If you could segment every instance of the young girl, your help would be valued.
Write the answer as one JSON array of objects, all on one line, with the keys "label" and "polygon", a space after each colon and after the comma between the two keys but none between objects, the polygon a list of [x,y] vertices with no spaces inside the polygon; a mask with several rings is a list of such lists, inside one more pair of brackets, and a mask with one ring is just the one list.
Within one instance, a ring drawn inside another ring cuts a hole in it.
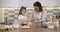
[{"label": "young girl", "polygon": [[27,27],[29,23],[30,19],[30,18],[27,14],[26,7],[21,7],[20,11],[19,12],[19,18],[18,16],[20,27],[26,26]]}]

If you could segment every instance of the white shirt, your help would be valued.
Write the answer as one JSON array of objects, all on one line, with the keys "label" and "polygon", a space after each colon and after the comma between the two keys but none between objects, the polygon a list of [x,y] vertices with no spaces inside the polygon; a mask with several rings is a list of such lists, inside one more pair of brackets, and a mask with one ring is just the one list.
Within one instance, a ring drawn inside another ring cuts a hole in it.
[{"label": "white shirt", "polygon": [[27,20],[27,16],[19,15],[18,18],[20,20]]},{"label": "white shirt", "polygon": [[21,20],[27,20],[27,16],[19,15],[18,17],[18,21],[14,21],[13,26],[14,28],[18,28],[22,26],[20,25],[21,23],[20,19]]},{"label": "white shirt", "polygon": [[46,11],[43,11],[38,13],[35,11],[33,11],[32,14],[32,18],[36,19],[35,18],[41,19],[39,20],[41,21],[45,21],[46,15]]}]

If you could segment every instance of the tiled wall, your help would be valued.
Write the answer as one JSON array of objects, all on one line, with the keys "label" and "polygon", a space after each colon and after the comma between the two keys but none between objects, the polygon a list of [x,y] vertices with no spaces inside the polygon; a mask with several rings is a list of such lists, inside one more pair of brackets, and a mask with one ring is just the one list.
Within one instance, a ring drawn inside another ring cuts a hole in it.
[{"label": "tiled wall", "polygon": [[[4,19],[5,23],[6,21],[10,23],[12,23],[18,19],[19,8],[4,8]],[[60,9],[50,9],[52,10],[48,9],[44,9],[47,11],[47,16],[49,17],[50,15],[57,14],[57,16],[60,12]],[[34,9],[27,9],[27,11],[32,11]],[[48,19],[48,18],[47,18],[47,19]]]},{"label": "tiled wall", "polygon": [[10,23],[11,23],[17,20],[18,18],[19,9],[5,9],[4,12],[5,10],[4,15],[5,23],[6,21]]}]

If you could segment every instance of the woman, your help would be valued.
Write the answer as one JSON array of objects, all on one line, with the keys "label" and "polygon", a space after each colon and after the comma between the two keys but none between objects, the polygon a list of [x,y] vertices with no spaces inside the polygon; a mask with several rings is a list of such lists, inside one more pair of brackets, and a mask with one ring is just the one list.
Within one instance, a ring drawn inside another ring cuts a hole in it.
[{"label": "woman", "polygon": [[34,19],[34,23],[37,23],[35,24],[40,23],[42,22],[43,25],[45,22],[46,15],[46,11],[42,9],[41,3],[37,1],[38,2],[36,2],[33,4],[34,8],[34,10],[31,15],[33,16],[30,18]]}]

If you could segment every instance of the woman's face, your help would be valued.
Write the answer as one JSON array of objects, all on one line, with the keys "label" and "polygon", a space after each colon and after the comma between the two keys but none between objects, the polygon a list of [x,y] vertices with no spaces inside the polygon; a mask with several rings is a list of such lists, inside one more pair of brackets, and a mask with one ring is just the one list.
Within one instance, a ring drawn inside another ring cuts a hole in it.
[{"label": "woman's face", "polygon": [[25,15],[26,14],[26,10],[24,9],[22,9],[22,14]]},{"label": "woman's face", "polygon": [[34,6],[34,11],[39,11],[39,7],[38,6]]}]

